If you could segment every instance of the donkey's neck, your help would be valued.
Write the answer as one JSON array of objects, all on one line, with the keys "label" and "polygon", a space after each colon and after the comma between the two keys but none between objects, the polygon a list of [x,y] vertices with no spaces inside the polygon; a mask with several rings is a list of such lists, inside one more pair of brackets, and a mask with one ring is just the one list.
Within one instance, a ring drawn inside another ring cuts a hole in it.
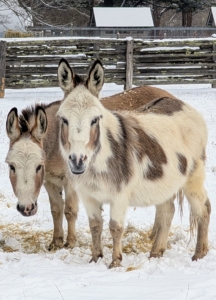
[{"label": "donkey's neck", "polygon": [[121,119],[120,114],[116,112],[112,112],[106,109],[105,108],[105,112],[103,112],[103,116],[102,125],[103,126],[102,133],[101,133],[103,138],[102,143],[105,142],[105,143],[110,142],[109,138],[109,134],[106,134],[109,132],[117,142],[118,142],[122,132],[121,131]]}]

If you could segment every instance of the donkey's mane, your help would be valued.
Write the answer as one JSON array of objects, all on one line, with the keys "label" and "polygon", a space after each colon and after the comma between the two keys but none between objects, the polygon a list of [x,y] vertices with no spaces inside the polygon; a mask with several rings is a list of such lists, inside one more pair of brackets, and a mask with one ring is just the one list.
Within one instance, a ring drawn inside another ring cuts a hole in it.
[{"label": "donkey's mane", "polygon": [[22,110],[19,116],[19,125],[22,133],[30,132],[35,124],[35,120],[36,112],[39,107],[42,107],[46,112],[46,109],[54,105],[60,105],[61,101],[57,101],[47,104],[43,103],[41,104],[37,104],[29,106]]}]

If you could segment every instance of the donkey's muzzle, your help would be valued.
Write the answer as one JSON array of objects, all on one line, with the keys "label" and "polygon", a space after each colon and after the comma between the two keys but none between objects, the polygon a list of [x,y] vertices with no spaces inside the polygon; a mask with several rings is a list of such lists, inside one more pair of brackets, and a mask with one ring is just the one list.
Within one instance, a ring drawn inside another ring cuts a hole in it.
[{"label": "donkey's muzzle", "polygon": [[69,155],[69,165],[72,173],[78,175],[84,173],[85,169],[86,169],[85,160],[86,160],[84,156],[82,154],[79,159],[75,154],[71,154],[73,155]]},{"label": "donkey's muzzle", "polygon": [[17,204],[17,209],[22,215],[27,217],[35,215],[37,211],[37,203],[33,204],[25,205]]}]

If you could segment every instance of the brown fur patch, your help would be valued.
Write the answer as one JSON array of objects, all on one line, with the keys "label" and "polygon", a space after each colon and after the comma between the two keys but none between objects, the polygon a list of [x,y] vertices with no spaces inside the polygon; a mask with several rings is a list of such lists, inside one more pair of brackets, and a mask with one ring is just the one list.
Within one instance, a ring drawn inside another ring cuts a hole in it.
[{"label": "brown fur patch", "polygon": [[125,121],[126,121],[125,118],[118,114],[116,114],[117,119],[118,117],[119,125],[119,130],[120,132],[119,137],[119,141],[116,141],[113,137],[111,132],[109,130],[107,133],[108,140],[109,140],[113,156],[109,158],[107,164],[110,170],[110,175],[112,179],[113,183],[113,184],[117,186],[117,190],[121,190],[121,186],[120,186],[122,182],[128,183],[132,175],[132,170],[130,160],[130,152],[131,140],[130,135],[128,135],[127,125]]},{"label": "brown fur patch", "polygon": [[179,153],[176,154],[178,159],[179,164],[178,167],[180,172],[184,175],[186,174],[187,170],[187,160],[185,156]]},{"label": "brown fur patch", "polygon": [[175,113],[183,110],[184,102],[180,100],[176,99],[168,98],[169,97],[165,97],[157,99],[156,99],[152,101],[143,107],[141,107],[138,109],[136,109],[140,112],[145,112],[145,111],[149,113],[160,114],[171,116]]},{"label": "brown fur patch", "polygon": [[87,146],[88,147],[93,150],[100,150],[97,148],[100,148],[100,130],[99,121],[98,119],[97,124],[95,124],[91,127],[90,134],[90,138],[89,142]]},{"label": "brown fur patch", "polygon": [[45,169],[44,171],[44,167],[42,164],[41,168],[42,169],[38,171],[35,176],[35,187],[34,194],[37,196],[39,194],[41,186],[42,186],[44,177]]},{"label": "brown fur patch", "polygon": [[138,160],[141,161],[146,154],[148,156],[152,164],[144,175],[144,178],[151,180],[155,180],[162,177],[163,176],[163,172],[162,165],[167,163],[167,159],[164,151],[155,138],[151,137],[144,132],[141,128],[137,127],[135,128],[134,128],[137,135],[138,141],[138,145],[136,145],[137,155]]},{"label": "brown fur patch", "polygon": [[177,98],[166,91],[161,89],[149,86],[142,86],[140,87],[136,87],[118,94],[112,96],[106,97],[101,100],[101,102],[107,109],[114,110],[134,110],[148,103],[152,100],[158,98],[165,97],[169,97],[174,99]]},{"label": "brown fur patch", "polygon": [[60,139],[63,146],[66,147],[66,144],[68,147],[68,126],[62,122],[61,126],[60,135]]}]

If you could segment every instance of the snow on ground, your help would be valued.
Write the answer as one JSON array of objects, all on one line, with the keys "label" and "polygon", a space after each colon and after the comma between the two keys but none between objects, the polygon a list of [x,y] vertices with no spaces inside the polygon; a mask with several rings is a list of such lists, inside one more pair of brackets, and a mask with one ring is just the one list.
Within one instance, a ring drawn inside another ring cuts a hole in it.
[{"label": "snow on ground", "polygon": [[[155,208],[129,208],[125,225],[126,230],[123,240],[123,258],[122,267],[109,270],[107,267],[111,260],[112,244],[108,228],[109,212],[108,206],[104,206],[104,231],[103,235],[104,253],[104,258],[97,263],[87,264],[91,256],[91,241],[86,214],[81,203],[77,226],[77,245],[73,250],[63,249],[51,252],[47,251],[47,247],[52,237],[52,221],[47,194],[43,188],[40,192],[38,213],[34,217],[24,218],[16,210],[16,199],[13,193],[8,177],[8,167],[4,161],[8,148],[8,139],[5,132],[5,122],[8,111],[15,106],[20,109],[35,102],[50,102],[62,98],[62,91],[58,88],[15,90],[6,90],[5,98],[0,100],[0,242],[0,300],[25,300],[35,299],[39,300],[104,299],[135,299],[190,300],[194,299],[205,300],[216,299],[216,211],[214,199],[216,192],[216,90],[203,85],[195,86],[162,86],[173,94],[197,108],[204,116],[207,122],[209,130],[209,136],[206,171],[207,171],[206,185],[212,205],[212,212],[209,233],[209,251],[206,257],[196,262],[191,261],[195,242],[194,238],[190,239],[188,206],[185,200],[183,219],[181,219],[177,207],[171,229],[168,248],[163,257],[158,259],[148,259],[151,245],[148,235],[154,220]],[[101,96],[107,96],[121,91],[122,87],[113,84],[105,85]],[[66,232],[66,220],[64,226]]]}]

